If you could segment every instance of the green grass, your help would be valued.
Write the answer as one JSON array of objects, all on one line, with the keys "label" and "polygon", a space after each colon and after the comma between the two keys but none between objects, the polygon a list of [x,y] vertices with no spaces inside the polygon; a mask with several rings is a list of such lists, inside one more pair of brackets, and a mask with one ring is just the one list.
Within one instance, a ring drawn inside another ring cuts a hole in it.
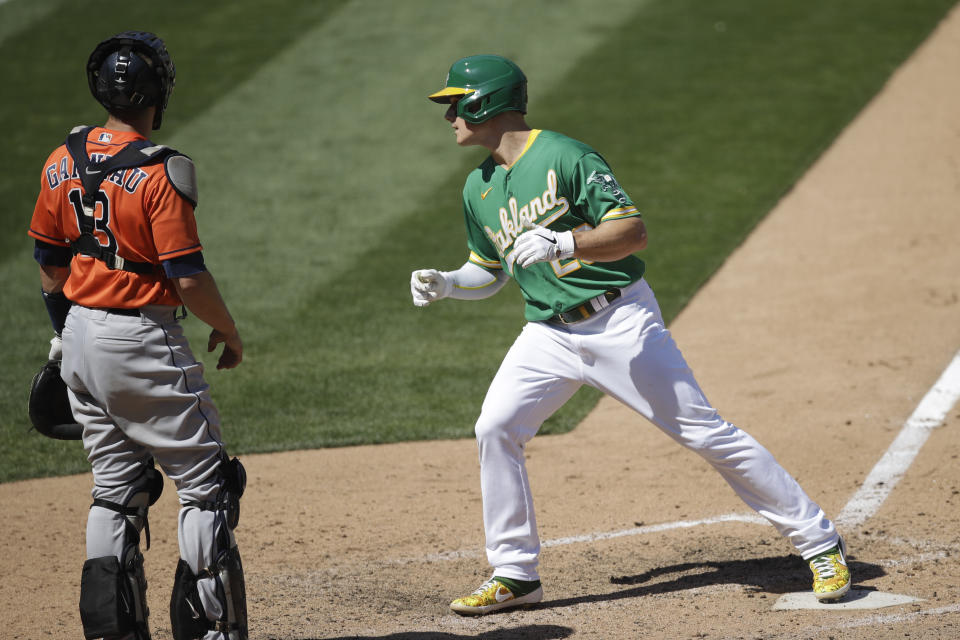
[{"label": "green grass", "polygon": [[[120,10],[104,2],[63,3],[46,13],[14,0],[0,6],[0,23],[22,26],[0,30],[0,68],[20,99],[0,102],[7,141],[2,162],[2,272],[0,404],[0,481],[81,471],[88,468],[79,444],[49,441],[26,431],[25,398],[29,378],[43,360],[49,329],[25,232],[43,159],[72,125],[103,120],[84,83],[83,61],[98,38],[130,27],[154,30],[166,39],[178,68],[178,85],[157,140],[182,149],[197,161],[202,189],[198,220],[208,262],[242,328],[247,360],[234,372],[207,370],[231,450],[238,453],[406,440],[468,437],[488,383],[522,323],[520,297],[512,285],[492,299],[473,303],[449,301],[418,310],[409,303],[408,272],[420,267],[456,268],[466,255],[458,194],[467,171],[482,159],[480,151],[457,149],[438,108],[423,97],[440,86],[448,64],[461,55],[492,50],[516,58],[530,78],[530,124],[561,131],[597,147],[643,212],[651,235],[647,273],[669,321],[945,14],[953,1],[870,0],[789,2],[668,0],[596,3],[577,1],[543,3],[327,2],[275,2],[150,3]],[[593,406],[599,394],[586,389],[545,425],[544,432],[568,431]],[[198,350],[207,330],[194,318],[186,326]],[[75,33],[91,34],[89,43],[76,41]]]}]

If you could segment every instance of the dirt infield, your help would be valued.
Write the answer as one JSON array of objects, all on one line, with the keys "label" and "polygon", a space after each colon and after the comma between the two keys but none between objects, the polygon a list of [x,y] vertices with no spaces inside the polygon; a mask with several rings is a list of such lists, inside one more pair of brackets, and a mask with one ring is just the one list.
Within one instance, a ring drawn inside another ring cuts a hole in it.
[{"label": "dirt infield", "polygon": [[[850,601],[867,603],[878,594],[902,594],[917,600],[879,609],[776,610],[781,595],[809,589],[809,571],[771,526],[754,522],[750,512],[707,465],[611,399],[604,399],[579,428],[566,435],[537,437],[528,446],[529,469],[544,547],[541,566],[546,600],[535,608],[476,619],[453,616],[446,604],[486,579],[476,450],[473,441],[446,441],[244,456],[250,479],[237,534],[246,567],[252,639],[387,638],[763,638],[960,638],[960,404],[936,427],[888,498],[861,522],[842,530],[848,541],[856,586]],[[706,392],[724,416],[756,436],[833,517],[842,513],[922,399],[960,349],[960,89],[960,11],[956,8],[674,322],[672,330]],[[82,637],[77,604],[91,478],[85,475],[1,485],[0,637],[27,640]],[[154,639],[169,640],[168,600],[177,556],[176,497],[170,482],[151,514],[152,547],[146,554]]]}]

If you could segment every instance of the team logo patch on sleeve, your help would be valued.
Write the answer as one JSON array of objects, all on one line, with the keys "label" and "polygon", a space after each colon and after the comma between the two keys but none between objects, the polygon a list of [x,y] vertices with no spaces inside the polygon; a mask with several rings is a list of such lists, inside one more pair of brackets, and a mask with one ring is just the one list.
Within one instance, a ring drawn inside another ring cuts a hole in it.
[{"label": "team logo patch on sleeve", "polygon": [[626,204],[627,198],[625,193],[612,175],[608,174],[603,174],[593,171],[586,181],[587,186],[593,183],[598,184],[603,191],[608,192],[622,204]]}]

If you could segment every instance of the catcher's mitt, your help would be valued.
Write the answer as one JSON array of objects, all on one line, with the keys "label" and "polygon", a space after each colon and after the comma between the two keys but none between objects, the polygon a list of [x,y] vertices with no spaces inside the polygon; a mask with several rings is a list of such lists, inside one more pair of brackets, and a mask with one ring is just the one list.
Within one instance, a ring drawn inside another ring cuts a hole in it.
[{"label": "catcher's mitt", "polygon": [[43,365],[33,379],[31,386],[28,406],[30,419],[35,429],[44,436],[62,440],[80,440],[82,435],[82,426],[75,421],[70,408],[66,385],[61,378],[59,361],[51,360]]}]

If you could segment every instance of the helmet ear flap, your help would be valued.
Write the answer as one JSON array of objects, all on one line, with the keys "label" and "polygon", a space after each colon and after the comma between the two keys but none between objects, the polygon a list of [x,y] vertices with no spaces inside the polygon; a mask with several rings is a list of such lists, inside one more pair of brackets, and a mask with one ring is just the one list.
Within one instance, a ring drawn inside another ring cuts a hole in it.
[{"label": "helmet ear flap", "polygon": [[473,94],[463,98],[458,102],[457,107],[458,115],[468,122],[475,123],[481,122],[481,115],[485,108],[485,104],[489,101],[486,97],[481,95]]}]

